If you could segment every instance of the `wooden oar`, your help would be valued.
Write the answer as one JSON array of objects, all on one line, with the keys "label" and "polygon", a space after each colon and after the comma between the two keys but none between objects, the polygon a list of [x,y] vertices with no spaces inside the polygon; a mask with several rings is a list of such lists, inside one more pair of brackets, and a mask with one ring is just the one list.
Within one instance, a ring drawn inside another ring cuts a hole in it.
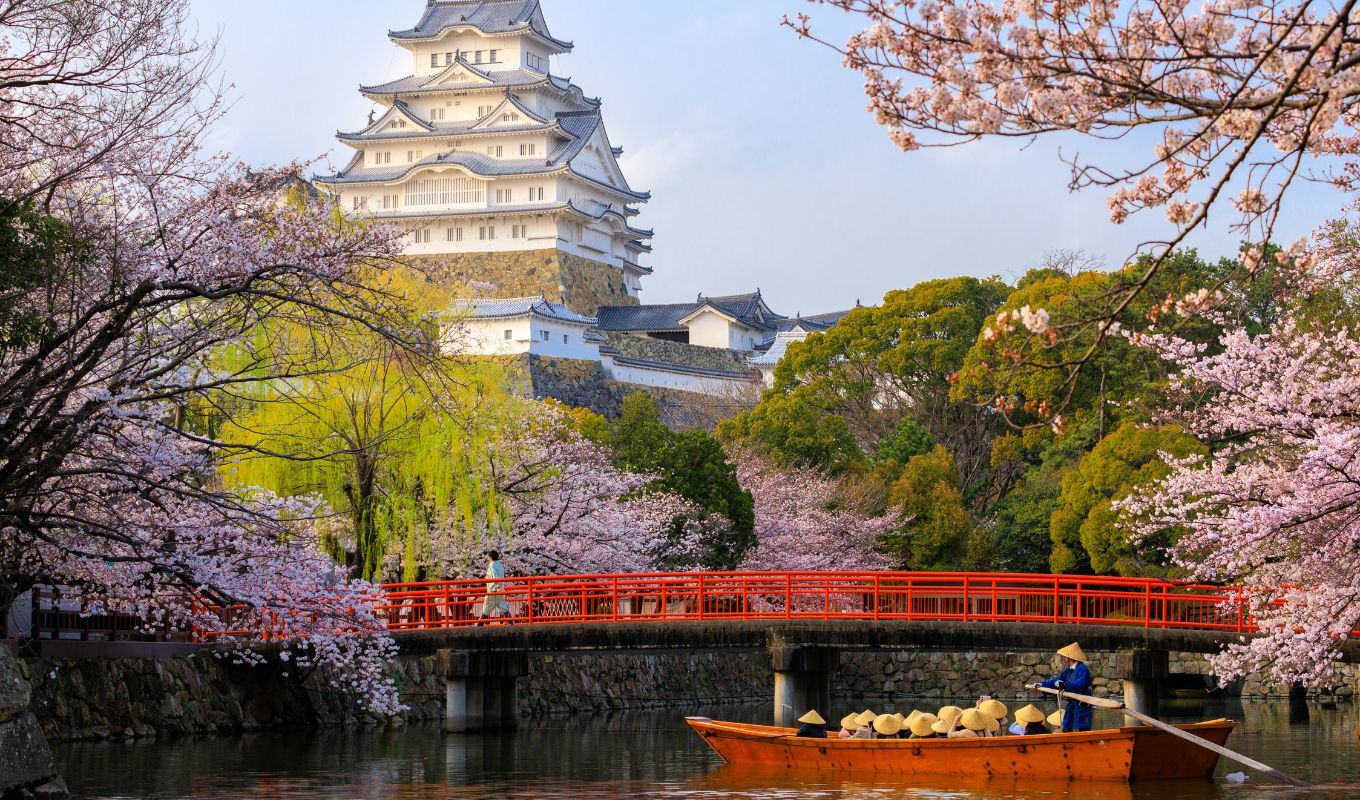
[{"label": "wooden oar", "polygon": [[1129,708],[1121,701],[1071,693],[1032,684],[1029,688],[1062,698],[1068,698],[1103,708],[1120,710],[1126,715],[1153,727],[1160,729],[1274,778],[1282,782],[1298,787],[1311,787],[1312,785],[1293,776],[1176,727]]}]

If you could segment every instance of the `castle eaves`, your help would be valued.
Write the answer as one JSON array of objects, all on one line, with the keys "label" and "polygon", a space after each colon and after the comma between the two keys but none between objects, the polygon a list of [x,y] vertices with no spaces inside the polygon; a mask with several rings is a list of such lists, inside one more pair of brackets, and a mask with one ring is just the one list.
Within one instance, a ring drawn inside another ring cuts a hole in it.
[{"label": "castle eaves", "polygon": [[451,29],[470,29],[486,35],[503,35],[532,34],[564,52],[569,52],[573,47],[572,43],[553,37],[538,12],[539,0],[433,0],[415,27],[406,30],[388,32],[394,41],[416,41],[434,39]]}]

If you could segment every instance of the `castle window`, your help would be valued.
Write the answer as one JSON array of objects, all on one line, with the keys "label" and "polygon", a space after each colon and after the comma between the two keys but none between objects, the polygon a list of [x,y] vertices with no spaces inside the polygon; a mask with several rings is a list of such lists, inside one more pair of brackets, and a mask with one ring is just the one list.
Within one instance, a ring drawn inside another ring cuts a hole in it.
[{"label": "castle window", "polygon": [[450,178],[435,178],[418,180],[407,184],[406,204],[419,206],[485,203],[485,182],[467,177],[452,177]]},{"label": "castle window", "polygon": [[454,242],[459,242],[463,241],[463,229],[459,227],[447,229],[447,241]]},{"label": "castle window", "polygon": [[526,65],[532,69],[541,71],[543,67],[543,59],[536,54],[530,52],[526,52]]},{"label": "castle window", "polygon": [[550,335],[551,337],[550,331],[544,330],[541,334],[542,341],[546,342],[550,342]]},{"label": "castle window", "polygon": [[503,146],[499,145],[488,146],[486,154],[497,157],[502,157],[503,153]]},{"label": "castle window", "polygon": [[368,198],[366,197],[355,196],[353,199],[353,209],[356,210],[366,209],[368,205]]},{"label": "castle window", "polygon": [[520,156],[532,156],[536,154],[536,144],[520,144]]},{"label": "castle window", "polygon": [[479,106],[477,114],[478,118],[484,117],[490,113],[495,108],[492,106]]},{"label": "castle window", "polygon": [[431,232],[427,229],[422,230],[417,230],[412,232],[412,243],[416,244],[429,243],[431,240]]},{"label": "castle window", "polygon": [[382,205],[383,209],[387,209],[391,210],[399,207],[398,203],[399,199],[399,195],[383,195]]},{"label": "castle window", "polygon": [[513,338],[513,329],[506,329],[503,334],[505,340],[510,342]]},{"label": "castle window", "polygon": [[484,51],[475,51],[475,63],[479,64],[483,63],[483,59]]},{"label": "castle window", "polygon": [[498,50],[489,50],[489,59],[490,63],[498,63]]},{"label": "castle window", "polygon": [[430,65],[432,68],[436,68],[439,66],[437,53],[432,53],[430,57]]},{"label": "castle window", "polygon": [[512,201],[513,193],[513,189],[496,189],[496,203],[508,203]]},{"label": "castle window", "polygon": [[431,119],[432,121],[445,119],[445,108],[436,107],[431,109]]},{"label": "castle window", "polygon": [[495,233],[495,226],[483,226],[479,228],[479,240],[493,240],[496,238]]},{"label": "castle window", "polygon": [[452,64],[454,60],[455,54],[451,52],[447,52],[449,53],[445,53],[444,60],[444,65],[447,66]]},{"label": "castle window", "polygon": [[527,238],[527,225],[514,225],[512,228],[512,238],[518,239],[523,238]]},{"label": "castle window", "polygon": [[569,336],[568,334],[564,334],[562,338],[563,340],[563,344],[565,345],[569,344]]}]

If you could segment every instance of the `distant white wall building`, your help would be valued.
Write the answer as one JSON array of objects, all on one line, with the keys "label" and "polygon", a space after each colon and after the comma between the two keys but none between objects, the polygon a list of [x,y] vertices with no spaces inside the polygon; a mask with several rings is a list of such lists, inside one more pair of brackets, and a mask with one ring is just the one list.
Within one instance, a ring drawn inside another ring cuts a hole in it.
[{"label": "distant white wall building", "polygon": [[540,297],[460,301],[456,309],[459,318],[458,329],[449,332],[446,337],[449,348],[473,354],[500,356],[530,354],[590,361],[600,361],[599,337],[590,335],[596,319],[576,314],[561,304],[550,302]]}]

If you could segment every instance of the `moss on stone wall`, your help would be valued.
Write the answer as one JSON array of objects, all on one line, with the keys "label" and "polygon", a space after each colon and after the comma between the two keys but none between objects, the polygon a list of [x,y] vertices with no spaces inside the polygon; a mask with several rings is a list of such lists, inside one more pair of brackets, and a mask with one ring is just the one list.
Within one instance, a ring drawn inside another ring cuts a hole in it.
[{"label": "moss on stone wall", "polygon": [[597,261],[554,250],[468,253],[413,257],[409,261],[428,268],[441,280],[457,284],[478,281],[494,284],[497,288],[491,295],[495,297],[520,297],[542,295],[553,302],[562,302],[577,313],[592,315],[603,305],[633,305],[638,303],[637,298],[629,296],[622,271]]}]

